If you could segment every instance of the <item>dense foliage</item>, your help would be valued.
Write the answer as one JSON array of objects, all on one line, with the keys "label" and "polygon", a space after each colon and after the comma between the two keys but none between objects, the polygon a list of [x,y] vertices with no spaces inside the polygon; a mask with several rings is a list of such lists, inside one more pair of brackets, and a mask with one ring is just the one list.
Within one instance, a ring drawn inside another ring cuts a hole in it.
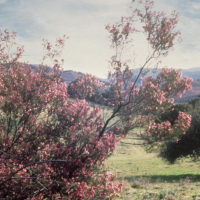
[{"label": "dense foliage", "polygon": [[[1,107],[1,114],[0,118],[1,124],[0,131],[1,135],[0,144],[0,197],[4,198],[19,199],[41,199],[45,198],[54,199],[65,197],[73,199],[82,199],[91,197],[95,195],[105,195],[116,196],[121,190],[121,184],[113,184],[112,181],[116,176],[107,172],[104,167],[104,160],[114,149],[119,140],[112,132],[108,131],[100,138],[98,134],[102,128],[103,122],[97,106],[90,110],[85,101],[81,100],[74,101],[68,100],[68,96],[66,88],[66,84],[61,81],[61,72],[56,60],[53,71],[46,67],[39,67],[33,70],[29,65],[10,60],[8,63],[1,65],[0,83]],[[9,33],[6,32],[1,36],[10,40]],[[62,44],[64,39],[58,39],[56,45]]]},{"label": "dense foliage", "polygon": [[183,157],[190,156],[194,158],[195,159],[200,156],[200,113],[199,109],[200,101],[199,97],[192,100],[185,104],[178,105],[179,109],[181,107],[183,111],[190,113],[192,117],[191,124],[190,128],[186,131],[186,134],[182,135],[179,136],[176,141],[170,141],[166,143],[166,147],[161,151],[160,156],[171,163],[173,163],[178,159]]}]

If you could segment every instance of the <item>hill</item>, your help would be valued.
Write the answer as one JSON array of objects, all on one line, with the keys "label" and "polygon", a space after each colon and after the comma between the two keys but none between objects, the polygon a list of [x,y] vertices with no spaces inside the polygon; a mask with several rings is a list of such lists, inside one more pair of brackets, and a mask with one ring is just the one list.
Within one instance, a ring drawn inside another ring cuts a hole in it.
[{"label": "hill", "polygon": [[[65,70],[67,71],[63,71],[62,76],[62,78],[67,85],[73,81],[78,77],[82,75],[84,73],[74,71],[72,70]],[[38,65],[36,64],[30,64],[31,68],[34,69],[37,67],[39,66]],[[54,70],[50,67],[50,69],[49,67],[50,71]],[[41,66],[42,68],[42,65],[39,65],[40,68]]]},{"label": "hill", "polygon": [[[173,98],[175,99],[175,103],[184,103],[188,101],[189,100],[196,98],[200,93],[200,67],[196,67],[196,68],[187,69],[183,69],[182,72],[182,77],[186,76],[193,79],[192,85],[192,89],[188,91],[185,92],[182,96],[182,98]],[[82,75],[84,73],[74,71],[72,70],[65,70],[67,71],[63,71],[62,78],[66,83],[67,85],[78,77]],[[151,71],[147,74],[155,77],[159,72],[159,68],[154,74],[152,71]],[[138,68],[137,68],[133,70],[134,75],[135,74],[138,74],[140,69]],[[103,81],[104,83],[109,81],[107,79],[103,79],[99,78],[99,80]],[[37,66],[35,65],[31,65],[32,68],[34,68]],[[138,83],[140,82],[139,80]]]},{"label": "hill", "polygon": [[74,71],[72,70],[65,70],[67,71],[63,71],[62,78],[66,83],[67,85],[73,81],[78,77],[82,75],[84,73]]}]

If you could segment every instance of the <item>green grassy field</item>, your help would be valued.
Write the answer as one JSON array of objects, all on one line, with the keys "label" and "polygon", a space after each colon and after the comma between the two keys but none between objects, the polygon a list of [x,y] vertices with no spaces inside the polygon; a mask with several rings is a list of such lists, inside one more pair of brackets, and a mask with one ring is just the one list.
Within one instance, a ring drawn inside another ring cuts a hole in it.
[{"label": "green grassy field", "polygon": [[180,199],[200,199],[200,161],[194,162],[191,158],[187,158],[180,160],[176,163],[172,165],[166,163],[154,153],[149,154],[145,152],[141,145],[133,145],[143,142],[139,137],[132,135],[128,135],[118,146],[115,153],[107,160],[107,164],[110,171],[118,175],[117,181],[124,182],[124,189],[122,195],[120,199],[129,200],[152,199],[156,200],[157,199],[173,200]]}]

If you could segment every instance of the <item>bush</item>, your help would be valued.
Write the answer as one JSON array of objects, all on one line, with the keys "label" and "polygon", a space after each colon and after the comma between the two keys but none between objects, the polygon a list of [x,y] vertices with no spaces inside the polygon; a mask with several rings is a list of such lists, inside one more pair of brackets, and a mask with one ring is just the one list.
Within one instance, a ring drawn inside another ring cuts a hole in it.
[{"label": "bush", "polygon": [[[72,101],[68,99],[66,84],[61,81],[61,76],[62,72],[56,60],[53,71],[46,67],[40,67],[33,69],[28,65],[16,61],[20,54],[16,54],[16,60],[12,60],[7,63],[0,65],[0,113],[1,111],[0,120],[1,124],[0,129],[0,197],[14,199],[42,199],[46,198],[51,199],[65,198],[74,199],[85,199],[90,198],[96,195],[107,195],[111,197],[119,195],[123,185],[112,183],[116,176],[107,172],[105,167],[104,161],[114,150],[119,139],[110,130],[103,134],[100,138],[99,133],[103,125],[103,120],[99,113],[100,109],[94,106],[92,111],[84,100]],[[62,44],[64,40],[58,39],[57,44]],[[4,37],[9,38],[8,32]]]},{"label": "bush", "polygon": [[171,163],[173,163],[179,158],[190,156],[194,158],[195,161],[199,156],[200,154],[200,117],[199,104],[199,102],[200,104],[199,97],[192,100],[185,104],[180,104],[179,108],[180,106],[185,111],[186,111],[191,114],[192,118],[190,127],[186,133],[187,134],[181,135],[179,136],[176,141],[171,141],[166,143],[166,148],[162,150],[160,156]]}]

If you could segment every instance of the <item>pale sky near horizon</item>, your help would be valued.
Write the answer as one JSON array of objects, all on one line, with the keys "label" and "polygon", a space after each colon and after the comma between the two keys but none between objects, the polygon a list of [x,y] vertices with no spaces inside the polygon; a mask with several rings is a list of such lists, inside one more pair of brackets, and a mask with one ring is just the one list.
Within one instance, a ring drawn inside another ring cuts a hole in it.
[{"label": "pale sky near horizon", "polygon": [[[0,30],[6,29],[17,32],[17,42],[25,46],[25,52],[23,57],[23,61],[29,61],[30,64],[39,64],[43,54],[42,41],[43,38],[53,42],[59,37],[65,34],[70,37],[66,42],[65,50],[63,52],[63,57],[65,61],[64,70],[73,70],[81,72],[90,73],[102,78],[106,77],[109,65],[108,61],[112,54],[108,33],[105,29],[106,24],[111,24],[120,20],[121,16],[127,16],[128,4],[131,0],[54,0],[0,0]],[[177,29],[181,31],[183,42],[175,46],[174,51],[169,54],[168,58],[163,58],[162,66],[166,65],[171,68],[187,68],[200,67],[200,0],[155,0],[155,10],[164,11],[170,14],[172,10],[177,10],[180,14],[180,19]],[[136,55],[140,58],[144,57],[143,53],[143,49],[148,48],[142,37],[137,39],[137,50]],[[143,63],[137,63],[138,67]]]}]

